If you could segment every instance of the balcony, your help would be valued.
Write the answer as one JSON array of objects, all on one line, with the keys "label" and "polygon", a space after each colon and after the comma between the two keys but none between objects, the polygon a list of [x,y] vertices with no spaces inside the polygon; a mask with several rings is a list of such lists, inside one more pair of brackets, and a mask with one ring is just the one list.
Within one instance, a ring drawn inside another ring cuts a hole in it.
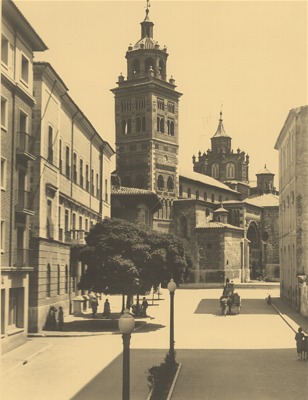
[{"label": "balcony", "polygon": [[30,267],[29,266],[29,255],[30,251],[29,249],[17,248],[16,251],[16,255],[15,260],[16,258],[15,267],[20,268]]},{"label": "balcony", "polygon": [[73,230],[71,231],[72,237],[71,243],[77,245],[85,245],[86,243],[85,239],[87,234],[88,233],[84,230]]},{"label": "balcony", "polygon": [[29,215],[34,215],[33,205],[31,204],[32,198],[32,194],[30,191],[22,190],[17,190],[16,193],[16,208],[15,208],[17,213]]},{"label": "balcony", "polygon": [[28,133],[24,132],[17,132],[17,144],[16,151],[17,159],[21,161],[25,161],[34,160],[37,158],[32,154],[32,149],[33,139]]}]

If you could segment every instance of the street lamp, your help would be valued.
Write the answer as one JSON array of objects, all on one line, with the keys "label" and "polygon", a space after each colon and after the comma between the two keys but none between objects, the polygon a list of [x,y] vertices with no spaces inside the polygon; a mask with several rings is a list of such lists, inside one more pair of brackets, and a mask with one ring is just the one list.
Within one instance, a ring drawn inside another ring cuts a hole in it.
[{"label": "street lamp", "polygon": [[174,341],[174,296],[176,288],[176,284],[173,279],[171,279],[167,286],[168,289],[170,293],[170,338],[169,355],[171,363],[175,363]]},{"label": "street lamp", "polygon": [[129,310],[124,310],[123,314],[118,321],[119,329],[122,334],[123,344],[123,377],[122,396],[122,400],[129,400],[130,396],[130,343],[131,333],[135,326],[135,321],[129,312]]}]

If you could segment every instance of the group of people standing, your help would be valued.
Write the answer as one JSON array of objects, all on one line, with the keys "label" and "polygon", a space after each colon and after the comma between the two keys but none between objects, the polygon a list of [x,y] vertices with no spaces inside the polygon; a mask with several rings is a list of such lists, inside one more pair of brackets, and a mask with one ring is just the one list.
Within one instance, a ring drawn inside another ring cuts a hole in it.
[{"label": "group of people standing", "polygon": [[[99,303],[98,300],[99,296],[98,295],[91,292],[89,296],[90,298],[90,303],[92,311],[92,315],[94,319],[95,318],[97,317],[97,311]],[[110,317],[111,309],[111,307],[108,299],[106,299],[104,304],[103,317],[107,318],[106,319]]]},{"label": "group of people standing", "polygon": [[300,327],[299,326],[298,331],[295,336],[297,351],[298,356],[298,360],[305,360],[307,359],[308,351],[308,336],[304,334],[302,327]]},{"label": "group of people standing", "polygon": [[61,331],[63,330],[64,322],[64,316],[63,307],[60,306],[58,311],[56,307],[52,306],[51,306],[48,313],[45,325],[44,326],[44,330],[50,330],[54,331],[57,330]]}]

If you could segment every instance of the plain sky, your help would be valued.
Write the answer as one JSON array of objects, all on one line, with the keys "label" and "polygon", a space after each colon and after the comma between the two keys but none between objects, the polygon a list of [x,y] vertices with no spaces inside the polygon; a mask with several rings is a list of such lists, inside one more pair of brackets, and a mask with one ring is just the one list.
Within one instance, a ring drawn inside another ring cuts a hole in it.
[{"label": "plain sky", "polygon": [[[180,142],[180,166],[182,171],[192,168],[192,155],[210,149],[210,139],[216,131],[221,108],[226,132],[232,138],[232,146],[235,151],[238,147],[250,155],[250,180],[254,182],[256,173],[266,165],[270,171],[276,174],[275,183],[278,187],[278,152],[273,148],[290,109],[307,104],[307,1],[166,1],[152,0],[149,15],[154,24],[154,38],[161,45],[166,45],[168,50],[167,78],[174,77],[178,89],[183,95],[180,100],[179,126]],[[110,89],[116,87],[117,76],[122,72],[126,78],[126,63],[125,54],[130,43],[135,44],[140,38],[140,25],[145,15],[146,1],[66,1],[22,0],[15,3],[49,48],[45,53],[35,55],[35,60],[50,62],[69,88],[69,93],[97,130],[114,148],[114,99]]]}]

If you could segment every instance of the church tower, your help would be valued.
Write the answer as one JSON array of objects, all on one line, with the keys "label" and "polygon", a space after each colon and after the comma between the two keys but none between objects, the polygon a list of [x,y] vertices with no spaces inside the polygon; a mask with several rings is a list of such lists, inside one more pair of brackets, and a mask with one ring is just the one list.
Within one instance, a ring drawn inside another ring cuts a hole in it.
[{"label": "church tower", "polygon": [[151,190],[157,193],[161,199],[163,207],[156,216],[154,223],[154,228],[166,231],[170,230],[172,202],[178,195],[179,178],[178,163],[179,136],[178,125],[178,112],[180,93],[175,90],[176,86],[173,78],[167,79],[167,61],[168,55],[166,47],[161,47],[158,42],[154,40],[154,25],[149,16],[149,1],[147,5],[145,18],[141,23],[141,37],[135,45],[129,45],[126,55],[127,63],[127,79],[120,75],[117,83],[117,87],[111,90],[115,96],[116,163],[116,169],[122,186]]},{"label": "church tower", "polygon": [[222,117],[222,113],[221,111],[218,126],[215,134],[211,139],[211,149],[208,149],[206,153],[204,151],[203,155],[199,150],[198,159],[193,155],[193,168],[195,172],[198,172],[212,177],[227,184],[234,182],[242,182],[247,183],[249,180],[249,155],[239,149],[234,154],[232,147],[232,139],[225,131]]}]

